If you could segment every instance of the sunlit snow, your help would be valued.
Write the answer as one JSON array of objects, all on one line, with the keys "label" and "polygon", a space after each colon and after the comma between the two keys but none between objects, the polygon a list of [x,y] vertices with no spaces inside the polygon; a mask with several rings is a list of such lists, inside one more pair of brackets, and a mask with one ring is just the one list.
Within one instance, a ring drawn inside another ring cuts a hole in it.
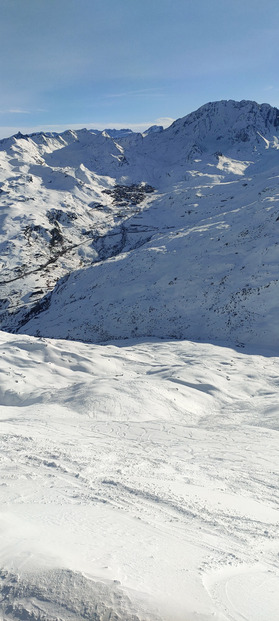
[{"label": "sunlit snow", "polygon": [[[277,618],[279,578],[278,567],[278,436],[279,370],[278,359],[236,351],[228,348],[184,342],[143,341],[102,346],[13,336],[1,333],[1,433],[2,437],[1,534],[0,545],[1,563],[7,573],[1,577],[7,589],[16,573],[18,587],[1,604],[11,601],[17,606],[22,603],[21,580],[30,582],[32,605],[45,610],[44,598],[37,603],[38,572],[43,572],[43,584],[53,581],[53,570],[79,572],[89,580],[117,588],[118,598],[127,596],[132,603],[123,617],[129,619],[135,606],[140,619],[154,618],[179,619],[208,619],[218,613],[220,619],[264,621]],[[49,595],[51,614],[67,618],[66,603],[58,605]],[[109,606],[109,595],[102,605]],[[74,606],[70,597],[67,606]]]}]

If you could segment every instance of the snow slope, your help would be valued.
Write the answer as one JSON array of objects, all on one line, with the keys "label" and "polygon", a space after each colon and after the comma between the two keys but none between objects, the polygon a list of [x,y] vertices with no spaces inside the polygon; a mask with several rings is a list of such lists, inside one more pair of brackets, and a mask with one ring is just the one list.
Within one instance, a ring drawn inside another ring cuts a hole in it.
[{"label": "snow slope", "polygon": [[[151,336],[198,339],[208,341],[219,339],[239,344],[246,343],[278,347],[279,326],[278,309],[279,292],[278,269],[279,252],[278,239],[278,222],[279,176],[273,176],[266,187],[266,175],[259,174],[250,181],[246,176],[231,182],[209,184],[205,174],[199,174],[194,188],[188,186],[151,203],[149,209],[130,219],[125,225],[127,243],[122,252],[91,267],[74,272],[60,282],[46,301],[49,306],[47,310],[32,318],[20,331],[44,336],[69,338],[100,342],[108,339],[147,335]],[[143,231],[151,238],[138,248],[128,250],[128,244],[139,231]]]},{"label": "snow slope", "polygon": [[[108,192],[114,187],[115,181],[112,177],[97,174],[83,164],[87,151],[93,150],[92,167],[101,155],[105,161],[105,149],[108,142],[117,154],[119,150],[110,138],[81,130],[78,135],[71,132],[52,137],[41,135],[29,137],[16,137],[2,142],[0,178],[1,227],[0,231],[1,265],[1,297],[0,301],[1,325],[8,329],[18,322],[13,316],[21,308],[26,312],[43,296],[54,287],[55,283],[65,274],[114,253],[122,243],[122,223],[127,217],[126,212],[129,205],[129,215],[135,210],[139,211],[136,198],[131,209],[128,200],[124,206],[114,205],[113,198]],[[76,167],[62,166],[49,166],[44,159],[68,148]],[[150,193],[145,195],[141,184],[140,191],[143,206],[149,201]]]},{"label": "snow slope", "polygon": [[0,609],[3,619],[77,620],[82,619],[137,621],[208,621],[213,618],[223,621],[276,621],[279,615],[278,458],[279,359],[212,345],[187,342],[145,340],[100,346],[1,333],[0,417],[1,427],[0,579],[2,594]]}]

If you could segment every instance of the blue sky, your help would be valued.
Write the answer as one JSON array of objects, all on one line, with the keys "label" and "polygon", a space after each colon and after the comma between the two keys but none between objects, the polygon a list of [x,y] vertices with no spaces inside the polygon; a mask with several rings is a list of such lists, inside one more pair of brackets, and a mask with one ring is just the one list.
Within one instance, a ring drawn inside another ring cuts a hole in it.
[{"label": "blue sky", "polygon": [[36,129],[62,129],[68,127],[120,127],[145,128],[154,122],[165,124],[192,111],[207,102],[222,99],[250,99],[279,106],[278,60],[279,56],[279,0],[20,0],[0,0],[0,137],[9,135],[17,131],[32,131]]}]

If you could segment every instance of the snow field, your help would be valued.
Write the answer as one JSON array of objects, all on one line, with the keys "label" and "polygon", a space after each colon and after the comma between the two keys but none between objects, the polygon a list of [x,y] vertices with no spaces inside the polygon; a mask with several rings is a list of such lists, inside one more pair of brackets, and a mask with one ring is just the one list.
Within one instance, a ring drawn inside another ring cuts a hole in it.
[{"label": "snow field", "polygon": [[276,621],[278,615],[279,559],[278,516],[278,359],[250,351],[183,341],[124,341],[103,346],[1,334],[0,418],[1,422],[1,468],[0,561],[3,598],[0,607],[4,619],[55,619],[72,620],[92,618],[133,620],[204,621],[215,618],[221,621]]}]

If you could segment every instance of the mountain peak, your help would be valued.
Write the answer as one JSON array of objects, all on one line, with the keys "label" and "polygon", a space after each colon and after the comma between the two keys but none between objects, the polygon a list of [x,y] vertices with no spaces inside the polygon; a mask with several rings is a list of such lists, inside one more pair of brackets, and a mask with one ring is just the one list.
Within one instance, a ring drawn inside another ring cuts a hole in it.
[{"label": "mountain peak", "polygon": [[268,142],[273,142],[276,135],[279,131],[279,110],[267,104],[259,104],[253,101],[244,100],[240,101],[226,100],[207,103],[188,115],[175,121],[165,132],[174,135],[183,134],[183,139],[189,146],[194,145],[199,152],[210,151],[216,151],[230,149],[234,146],[243,148],[243,143],[248,143],[250,149],[261,147],[266,148]]},{"label": "mountain peak", "polygon": [[[227,116],[234,116],[238,114],[251,115],[260,115],[263,117],[267,117],[272,123],[272,117],[279,119],[279,111],[276,107],[272,107],[270,104],[264,103],[260,104],[252,100],[243,100],[239,101],[235,100],[218,100],[220,101],[209,102],[205,103],[195,111],[182,118],[194,117],[201,118],[205,113],[211,116],[215,116],[221,114]],[[174,124],[178,122],[175,120]]]},{"label": "mountain peak", "polygon": [[153,125],[152,126],[148,128],[144,133],[143,131],[143,136],[148,136],[146,135],[157,133],[161,133],[163,130],[164,129],[163,126]]}]

